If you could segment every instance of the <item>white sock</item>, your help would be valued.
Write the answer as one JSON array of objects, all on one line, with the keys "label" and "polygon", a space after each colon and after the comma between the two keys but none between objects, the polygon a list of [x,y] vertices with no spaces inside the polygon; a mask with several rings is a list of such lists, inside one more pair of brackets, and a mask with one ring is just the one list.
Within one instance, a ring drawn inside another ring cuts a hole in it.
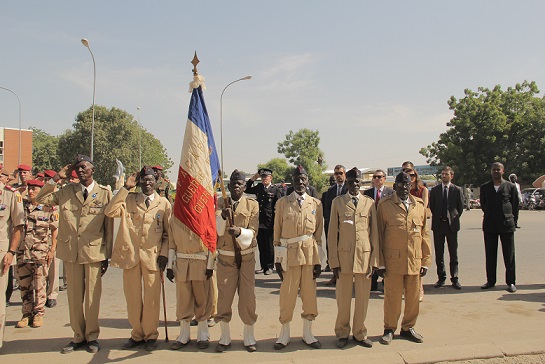
[{"label": "white sock", "polygon": [[286,324],[283,324],[278,338],[276,342],[276,343],[280,343],[286,346],[289,344],[290,340],[290,324],[288,323],[284,323]]},{"label": "white sock", "polygon": [[209,335],[207,319],[202,321],[198,322],[198,328],[197,337],[197,341],[201,342],[202,341],[209,341]]},{"label": "white sock", "polygon": [[177,341],[182,343],[185,344],[190,341],[190,321],[180,320],[180,334],[176,340]]},{"label": "white sock", "polygon": [[254,335],[254,326],[252,325],[244,325],[243,337],[244,339],[244,346],[256,345],[256,341]]},{"label": "white sock", "polygon": [[231,343],[230,328],[229,324],[228,322],[220,321],[221,335],[219,340],[218,343],[222,345],[228,345]]},{"label": "white sock", "polygon": [[318,341],[313,335],[312,332],[312,321],[304,319],[303,320],[303,339],[307,344],[311,344]]}]

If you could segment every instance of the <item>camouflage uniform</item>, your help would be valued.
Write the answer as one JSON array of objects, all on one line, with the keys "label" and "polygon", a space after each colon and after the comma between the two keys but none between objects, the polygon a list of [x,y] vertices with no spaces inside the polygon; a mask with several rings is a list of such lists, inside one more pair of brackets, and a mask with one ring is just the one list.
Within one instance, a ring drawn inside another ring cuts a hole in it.
[{"label": "camouflage uniform", "polygon": [[157,179],[157,182],[155,188],[156,192],[162,197],[166,197],[168,201],[172,203],[169,192],[170,190],[170,182],[169,182],[162,176]]},{"label": "camouflage uniform", "polygon": [[25,217],[25,222],[24,237],[19,246],[17,258],[17,268],[19,275],[19,282],[22,301],[22,309],[23,317],[43,316],[45,311],[44,306],[47,298],[46,291],[46,284],[48,272],[48,266],[46,262],[46,258],[50,248],[50,231],[58,228],[58,215],[56,209],[46,207],[43,205],[34,205],[28,201],[24,201]]}]

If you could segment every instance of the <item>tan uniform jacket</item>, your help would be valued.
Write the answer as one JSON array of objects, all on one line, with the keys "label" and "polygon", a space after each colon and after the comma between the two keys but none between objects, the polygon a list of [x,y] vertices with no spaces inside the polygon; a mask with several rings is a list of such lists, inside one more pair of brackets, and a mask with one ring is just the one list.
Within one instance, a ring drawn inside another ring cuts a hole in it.
[{"label": "tan uniform jacket", "polygon": [[421,198],[409,195],[410,202],[408,212],[396,192],[394,194],[381,199],[378,205],[378,220],[380,261],[379,265],[385,267],[387,274],[418,275],[422,266],[431,266],[431,249],[429,231],[427,224],[426,208]]},{"label": "tan uniform jacket", "polygon": [[106,217],[103,212],[113,196],[111,191],[95,182],[95,186],[84,202],[81,184],[68,184],[54,193],[55,185],[47,182],[36,197],[38,202],[48,206],[59,205],[59,230],[57,248],[57,257],[66,262],[83,264],[103,261],[111,257],[113,241],[113,219]]},{"label": "tan uniform jacket", "polygon": [[49,207],[39,204],[35,206],[27,200],[24,204],[26,216],[25,228],[23,232],[23,238],[19,246],[18,253],[18,261],[26,263],[37,263],[44,264],[48,253],[50,249],[51,239],[51,232],[58,228],[58,214],[55,207]]},{"label": "tan uniform jacket", "polygon": [[[174,249],[176,253],[191,254],[197,254],[208,255],[208,249],[203,243],[199,236],[194,233],[177,219],[174,217],[170,220],[168,237],[169,241],[169,249]],[[183,258],[177,258],[176,261],[177,279],[186,282],[194,280],[201,281],[206,279],[207,260]]]},{"label": "tan uniform jacket", "polygon": [[318,248],[322,244],[323,216],[322,205],[319,199],[314,198],[307,194],[300,208],[297,199],[298,195],[293,191],[290,195],[283,197],[277,201],[275,210],[274,233],[273,243],[275,247],[281,245],[281,239],[287,239],[307,235],[311,237],[307,240],[297,243],[292,243],[287,245],[288,254],[287,261],[287,266],[312,265],[320,264],[320,258]]},{"label": "tan uniform jacket", "polygon": [[145,204],[146,196],[142,193],[131,193],[123,187],[112,199],[103,214],[112,218],[121,218],[119,229],[113,249],[111,265],[123,269],[129,269],[134,267],[141,261],[149,271],[158,271],[157,260],[158,255],[168,257],[168,228],[172,210],[170,201],[154,192],[154,199],[150,203],[149,209]]},{"label": "tan uniform jacket", "polygon": [[[11,237],[11,232],[13,227],[16,227],[24,224],[25,218],[24,210],[21,195],[10,187],[5,185],[0,181],[0,253],[6,253],[9,249],[9,241]],[[3,258],[3,254],[0,254],[0,259]]]},{"label": "tan uniform jacket", "polygon": [[332,203],[329,226],[328,237],[329,257],[328,261],[331,268],[335,268],[340,267],[342,273],[361,273],[365,274],[370,273],[371,267],[378,267],[378,255],[379,247],[376,210],[374,200],[360,193],[357,208],[353,204],[351,195],[347,193],[334,199]]},{"label": "tan uniform jacket", "polygon": [[[259,207],[258,202],[254,199],[247,198],[242,196],[239,201],[236,211],[234,213],[234,225],[243,228],[252,230],[253,234],[253,238],[251,244],[248,248],[256,247],[257,243],[256,238],[259,225]],[[218,236],[217,245],[217,249],[232,251],[235,251],[231,235],[226,232],[223,236]],[[221,210],[225,207],[225,202],[221,196],[218,200],[216,209],[217,213],[221,214]]]}]

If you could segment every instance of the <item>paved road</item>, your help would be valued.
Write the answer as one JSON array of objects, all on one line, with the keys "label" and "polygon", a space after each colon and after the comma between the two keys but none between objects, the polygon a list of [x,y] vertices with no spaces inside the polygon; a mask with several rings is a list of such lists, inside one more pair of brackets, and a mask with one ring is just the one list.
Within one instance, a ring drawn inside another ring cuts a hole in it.
[{"label": "paved road", "polygon": [[[4,346],[0,351],[2,363],[45,361],[57,363],[98,363],[126,361],[133,363],[143,363],[153,360],[214,362],[220,360],[225,363],[268,362],[312,363],[333,361],[383,363],[418,363],[505,357],[516,355],[545,353],[545,248],[545,211],[522,211],[519,223],[523,227],[516,232],[517,278],[518,291],[513,294],[506,292],[502,280],[504,269],[500,255],[498,266],[498,283],[495,289],[483,292],[479,287],[485,282],[484,263],[484,250],[480,226],[482,213],[478,209],[463,213],[459,252],[461,292],[447,286],[436,290],[432,285],[436,280],[435,269],[431,269],[425,280],[426,293],[416,328],[425,338],[424,344],[416,344],[396,338],[389,346],[379,345],[378,339],[382,333],[382,296],[373,292],[366,323],[375,345],[370,349],[354,346],[351,342],[344,350],[336,349],[333,329],[336,312],[334,288],[323,286],[332,273],[325,273],[319,278],[318,303],[320,313],[314,325],[314,332],[324,346],[321,350],[308,349],[301,341],[302,325],[299,301],[292,325],[292,343],[282,352],[275,352],[272,347],[280,327],[278,320],[278,291],[280,282],[276,276],[257,275],[258,320],[255,332],[258,343],[258,352],[250,354],[244,350],[242,342],[242,325],[235,313],[231,329],[233,344],[230,351],[220,354],[213,352],[220,333],[219,325],[211,329],[211,347],[202,353],[193,345],[176,352],[169,350],[169,344],[164,343],[164,326],[160,330],[161,345],[157,351],[149,354],[142,349],[135,351],[123,351],[119,349],[130,335],[130,327],[127,322],[120,269],[110,268],[105,277],[100,320],[102,329],[100,340],[103,349],[95,355],[83,351],[65,355],[59,354],[60,348],[70,341],[72,333],[68,321],[66,294],[61,291],[58,307],[46,311],[44,328],[15,329],[14,325],[20,317],[20,300],[15,291],[12,306],[7,309],[8,318]],[[175,316],[175,300],[174,285],[166,281],[167,295],[168,331],[171,343],[179,332]]]}]

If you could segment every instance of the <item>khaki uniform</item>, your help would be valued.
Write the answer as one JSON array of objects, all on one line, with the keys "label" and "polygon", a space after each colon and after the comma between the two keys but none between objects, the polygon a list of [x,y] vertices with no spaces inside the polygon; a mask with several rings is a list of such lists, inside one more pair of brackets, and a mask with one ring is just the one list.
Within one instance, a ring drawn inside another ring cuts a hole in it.
[{"label": "khaki uniform", "polygon": [[0,348],[3,344],[3,339],[6,317],[6,297],[5,293],[8,282],[8,274],[3,275],[3,259],[10,247],[10,240],[12,229],[18,226],[24,225],[24,210],[21,195],[17,192],[6,186],[0,181]]},{"label": "khaki uniform", "polygon": [[48,206],[59,205],[59,230],[57,248],[57,257],[63,261],[66,267],[67,291],[71,326],[74,333],[73,342],[79,343],[85,340],[90,341],[97,340],[100,330],[98,320],[102,287],[101,282],[101,262],[110,258],[113,244],[113,219],[106,217],[104,211],[112,197],[111,190],[96,183],[85,201],[84,199],[81,184],[68,184],[58,191],[54,192],[56,184],[47,182],[36,197],[38,202]]},{"label": "khaki uniform", "polygon": [[419,311],[420,275],[421,266],[429,267],[431,263],[431,247],[425,206],[422,199],[409,195],[409,204],[408,211],[396,193],[380,200],[378,208],[379,252],[380,266],[386,269],[385,277],[384,310],[384,329],[396,330],[401,311],[402,294],[404,295],[405,307],[401,328],[405,330],[415,326]]},{"label": "khaki uniform", "polygon": [[[206,278],[208,250],[199,237],[186,227],[178,220],[178,219],[174,218],[170,221],[169,230],[169,249],[173,249],[177,254],[175,271],[177,304],[177,320],[189,321],[194,317],[198,322],[206,320],[212,315],[213,291],[210,279]],[[182,254],[191,257],[181,257]]]},{"label": "khaki uniform", "polygon": [[48,266],[46,262],[47,255],[50,249],[50,233],[58,228],[58,214],[56,210],[42,205],[34,205],[29,201],[25,201],[24,205],[26,221],[24,231],[24,235],[18,249],[17,262],[17,268],[19,276],[19,283],[22,302],[22,311],[23,317],[43,316],[45,312],[45,304],[47,296],[46,291],[46,287],[48,271]]},{"label": "khaki uniform", "polygon": [[338,311],[335,327],[336,338],[348,338],[350,334],[350,314],[354,282],[355,296],[355,306],[353,320],[353,335],[357,340],[361,341],[367,338],[367,329],[364,324],[368,306],[370,291],[372,267],[378,267],[378,235],[376,209],[373,199],[360,193],[357,206],[353,203],[351,194],[347,193],[334,199],[332,203],[328,235],[329,264],[331,268],[340,268],[339,277],[336,284],[336,296]]},{"label": "khaki uniform", "polygon": [[[234,225],[246,229],[252,234],[250,246],[241,251],[242,264],[238,270],[234,254],[235,249],[232,236],[226,231],[218,235],[217,246],[218,255],[217,259],[218,305],[217,314],[215,318],[215,322],[230,322],[232,317],[232,305],[236,291],[238,291],[238,314],[245,325],[252,325],[257,321],[255,289],[255,253],[257,244],[256,237],[259,226],[259,206],[258,201],[241,196],[234,214]],[[221,212],[225,205],[223,198],[218,198],[216,214],[222,220]]]},{"label": "khaki uniform", "polygon": [[105,215],[112,218],[121,218],[119,229],[112,254],[111,265],[123,269],[123,278],[124,290],[127,306],[128,320],[132,327],[131,338],[136,341],[157,339],[159,322],[160,306],[161,274],[158,268],[157,259],[159,255],[167,257],[168,253],[168,229],[171,213],[171,203],[154,192],[154,199],[147,208],[145,202],[147,197],[142,193],[130,193],[126,188],[121,188],[104,211]]},{"label": "khaki uniform", "polygon": [[[294,191],[289,195],[281,198],[276,204],[273,246],[287,246],[287,267],[280,289],[280,323],[285,324],[291,322],[298,292],[301,296],[303,313],[301,315],[303,319],[313,321],[318,314],[316,292],[316,281],[313,277],[313,266],[321,264],[318,247],[322,245],[323,216],[322,205],[320,201],[306,194],[301,208],[297,200],[298,195]],[[289,243],[285,240],[305,236],[309,237],[299,242]]]}]

